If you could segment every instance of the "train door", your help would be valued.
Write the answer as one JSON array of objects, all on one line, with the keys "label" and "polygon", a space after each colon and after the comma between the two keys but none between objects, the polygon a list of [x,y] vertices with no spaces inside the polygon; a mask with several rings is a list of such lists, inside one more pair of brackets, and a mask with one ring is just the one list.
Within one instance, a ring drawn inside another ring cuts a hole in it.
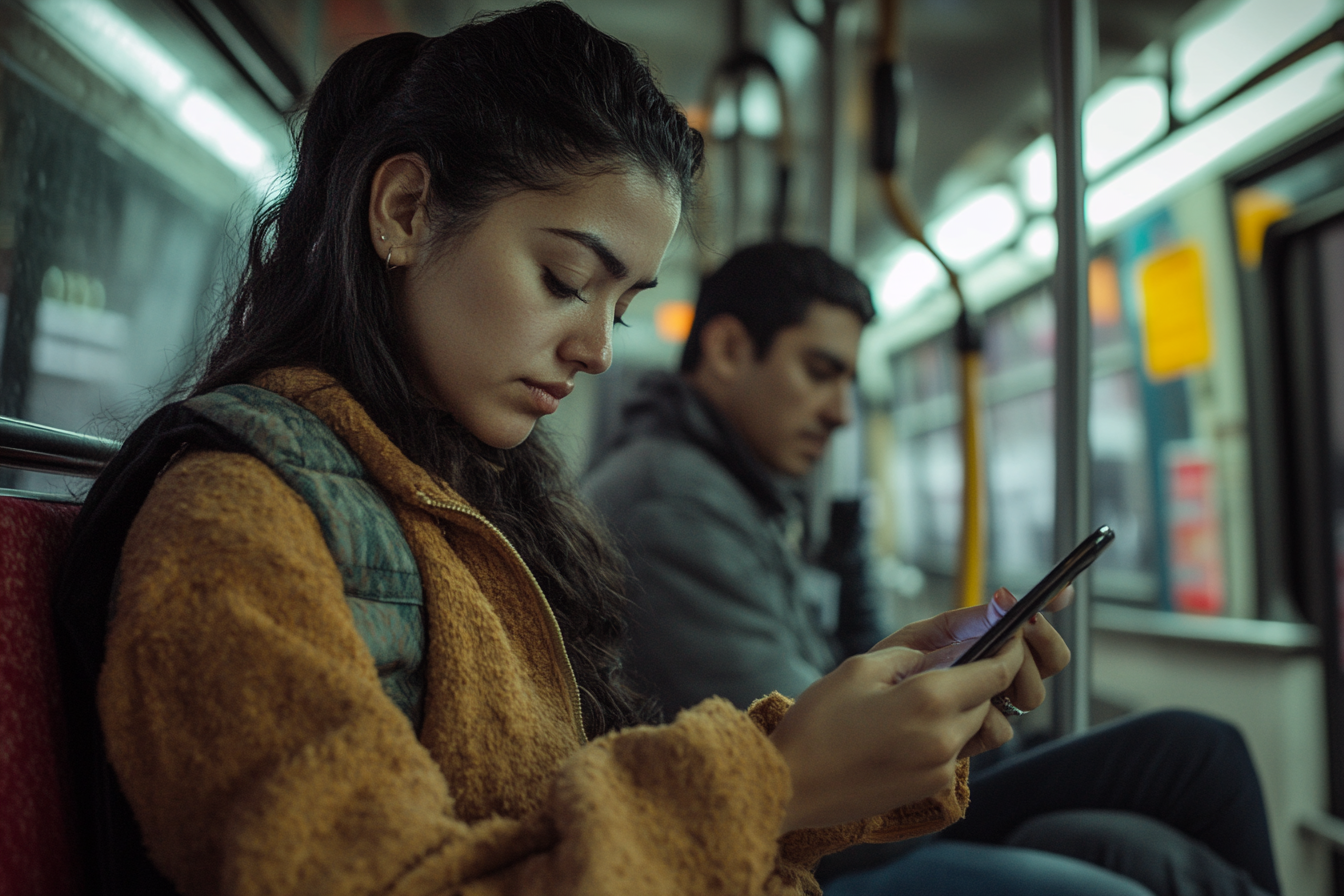
[{"label": "train door", "polygon": [[1266,571],[1267,584],[1320,629],[1329,776],[1328,813],[1312,814],[1303,826],[1333,846],[1335,891],[1344,888],[1344,690],[1341,637],[1344,632],[1344,142],[1336,132],[1256,173],[1233,195],[1245,205],[1254,202],[1278,209],[1264,242],[1261,275],[1248,292],[1249,311],[1266,324],[1259,344],[1263,391],[1271,398],[1259,423],[1264,461],[1260,466],[1262,505],[1267,507],[1266,522],[1275,529],[1263,533],[1262,542],[1273,546],[1273,564]]}]

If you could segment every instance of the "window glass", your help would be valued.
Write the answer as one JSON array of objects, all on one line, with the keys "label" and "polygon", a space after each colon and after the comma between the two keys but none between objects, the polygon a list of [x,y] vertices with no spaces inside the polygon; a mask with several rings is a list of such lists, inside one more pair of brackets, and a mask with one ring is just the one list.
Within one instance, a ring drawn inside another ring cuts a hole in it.
[{"label": "window glass", "polygon": [[984,372],[987,377],[1044,362],[1052,362],[1055,343],[1055,307],[1048,291],[1041,289],[997,308],[988,315],[984,324]]},{"label": "window glass", "polygon": [[[192,345],[203,327],[204,300],[218,271],[224,226],[223,216],[200,206],[168,179],[124,151],[99,130],[37,88],[7,72],[0,72],[0,128],[0,302],[4,327],[0,368],[0,414],[74,431],[119,437],[125,426],[154,404],[192,359]],[[42,474],[4,471],[5,486],[39,490],[64,489]],[[76,489],[88,484],[74,479]]]},{"label": "window glass", "polygon": [[[989,580],[1019,589],[1029,587],[1054,561],[1055,468],[1053,364],[1055,308],[1048,290],[1038,289],[993,310],[985,319],[983,415],[987,491]],[[1093,307],[1095,349],[1090,421],[1094,522],[1115,527],[1118,541],[1097,564],[1094,585],[1099,597],[1155,602],[1158,590],[1155,549],[1156,534],[1143,399],[1128,330],[1121,315],[1117,293],[1103,316]],[[888,477],[897,520],[898,559],[933,574],[954,575],[961,534],[962,456],[957,357],[950,338],[940,337],[893,359],[899,397],[893,417],[895,436]],[[1115,266],[1102,273],[1116,281]]]},{"label": "window glass", "polygon": [[895,492],[898,558],[926,571],[947,574],[954,573],[961,529],[962,457],[959,427],[945,426],[916,434],[907,439],[898,439],[896,449],[888,461],[892,465],[889,480]]},{"label": "window glass", "polygon": [[893,359],[892,370],[896,406],[901,407],[916,404],[930,399],[950,397],[956,394],[958,379],[955,356],[950,336],[944,335],[928,341],[898,355]]},{"label": "window glass", "polygon": [[1092,512],[1094,525],[1108,524],[1117,531],[1116,541],[1096,563],[1095,589],[1108,597],[1149,602],[1157,600],[1156,520],[1148,456],[1148,442],[1137,370],[1131,367],[1093,379],[1089,431],[1092,453]]},{"label": "window glass", "polygon": [[989,567],[997,576],[1006,577],[1019,586],[1024,579],[1028,585],[1053,564],[1054,492],[1054,390],[1047,388],[995,403],[985,409],[986,445],[986,465],[989,489],[990,527]]}]

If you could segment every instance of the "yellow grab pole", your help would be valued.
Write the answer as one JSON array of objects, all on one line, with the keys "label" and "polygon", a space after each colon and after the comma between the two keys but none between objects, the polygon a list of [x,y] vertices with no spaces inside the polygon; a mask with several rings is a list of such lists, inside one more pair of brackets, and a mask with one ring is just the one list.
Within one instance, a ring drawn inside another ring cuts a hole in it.
[{"label": "yellow grab pole", "polygon": [[[981,354],[977,344],[968,347],[958,346],[961,378],[963,470],[963,524],[957,592],[957,605],[961,607],[975,606],[983,601],[985,592],[985,490],[983,437],[980,421],[981,395]],[[958,330],[964,326],[959,319]]]},{"label": "yellow grab pole", "polygon": [[925,248],[947,273],[951,287],[961,307],[956,330],[960,365],[963,418],[963,529],[960,549],[955,604],[961,607],[979,604],[984,596],[985,562],[985,482],[980,418],[981,336],[979,326],[967,309],[957,274],[928,242],[916,210],[899,176],[897,131],[900,109],[901,5],[899,0],[884,0],[879,5],[878,58],[873,80],[874,125],[874,163],[887,209],[898,227]]}]

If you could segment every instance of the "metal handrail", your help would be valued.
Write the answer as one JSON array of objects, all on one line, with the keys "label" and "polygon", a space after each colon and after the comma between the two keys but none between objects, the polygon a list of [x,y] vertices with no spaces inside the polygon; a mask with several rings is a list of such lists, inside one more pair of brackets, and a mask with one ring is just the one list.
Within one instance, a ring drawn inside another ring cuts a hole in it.
[{"label": "metal handrail", "polygon": [[0,466],[42,472],[91,478],[96,477],[120,448],[120,443],[114,440],[71,432],[12,418],[0,416]]}]

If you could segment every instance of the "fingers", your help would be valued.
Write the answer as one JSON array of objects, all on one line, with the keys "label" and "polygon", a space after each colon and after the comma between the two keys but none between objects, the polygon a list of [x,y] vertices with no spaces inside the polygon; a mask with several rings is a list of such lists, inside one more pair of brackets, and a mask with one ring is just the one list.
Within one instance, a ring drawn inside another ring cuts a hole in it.
[{"label": "fingers", "polygon": [[1016,599],[1006,588],[999,588],[987,604],[947,612],[929,621],[938,621],[945,636],[951,641],[959,641],[979,637],[989,630],[1016,603]]},{"label": "fingers", "polygon": [[1052,599],[1044,609],[1051,612],[1061,610],[1072,604],[1075,596],[1074,585],[1070,584],[1056,595]]},{"label": "fingers", "polygon": [[1042,674],[1038,668],[1039,659],[1034,656],[1034,652],[1029,649],[1011,685],[1005,692],[1014,705],[1025,711],[1033,710],[1043,703],[1046,695]]},{"label": "fingers", "polygon": [[852,658],[842,665],[852,665],[851,674],[870,677],[874,683],[885,684],[894,684],[926,668],[926,654],[921,651],[904,647],[891,647],[880,649],[875,647],[867,653]]},{"label": "fingers", "polygon": [[913,674],[925,656],[921,651],[894,646],[853,657],[804,691],[769,737],[790,769],[794,790],[780,830],[839,824],[925,798],[945,787],[957,755],[968,749],[975,753],[1004,742],[1012,733],[990,718],[989,698],[1008,685],[1027,652],[1020,637],[995,656],[964,667]]},{"label": "fingers", "polygon": [[996,655],[957,667],[936,671],[928,674],[940,676],[940,681],[947,690],[948,703],[963,712],[977,710],[994,696],[1007,690],[1023,665],[1026,654],[1022,636],[1016,635]]},{"label": "fingers", "polygon": [[1007,690],[1024,665],[1025,650],[1021,636],[1013,638],[996,656],[958,667],[933,673],[928,677],[945,689],[944,697],[950,706],[959,710],[949,722],[949,733],[956,738],[959,745],[958,758],[970,756],[1001,746],[1013,737],[1012,728],[1005,717],[989,702],[992,697]]},{"label": "fingers", "polygon": [[1038,615],[1023,627],[1028,648],[1041,679],[1052,677],[1067,666],[1071,658],[1071,651],[1058,632],[1045,617]]},{"label": "fingers", "polygon": [[1005,716],[990,704],[986,709],[982,718],[982,725],[975,735],[967,741],[957,758],[967,758],[1002,746],[1014,737],[1015,732]]},{"label": "fingers", "polygon": [[987,604],[953,610],[908,625],[877,644],[872,650],[898,646],[927,651],[934,651],[955,643],[978,637],[988,630],[1017,601],[1009,592],[1001,587],[995,594],[993,599]]}]

